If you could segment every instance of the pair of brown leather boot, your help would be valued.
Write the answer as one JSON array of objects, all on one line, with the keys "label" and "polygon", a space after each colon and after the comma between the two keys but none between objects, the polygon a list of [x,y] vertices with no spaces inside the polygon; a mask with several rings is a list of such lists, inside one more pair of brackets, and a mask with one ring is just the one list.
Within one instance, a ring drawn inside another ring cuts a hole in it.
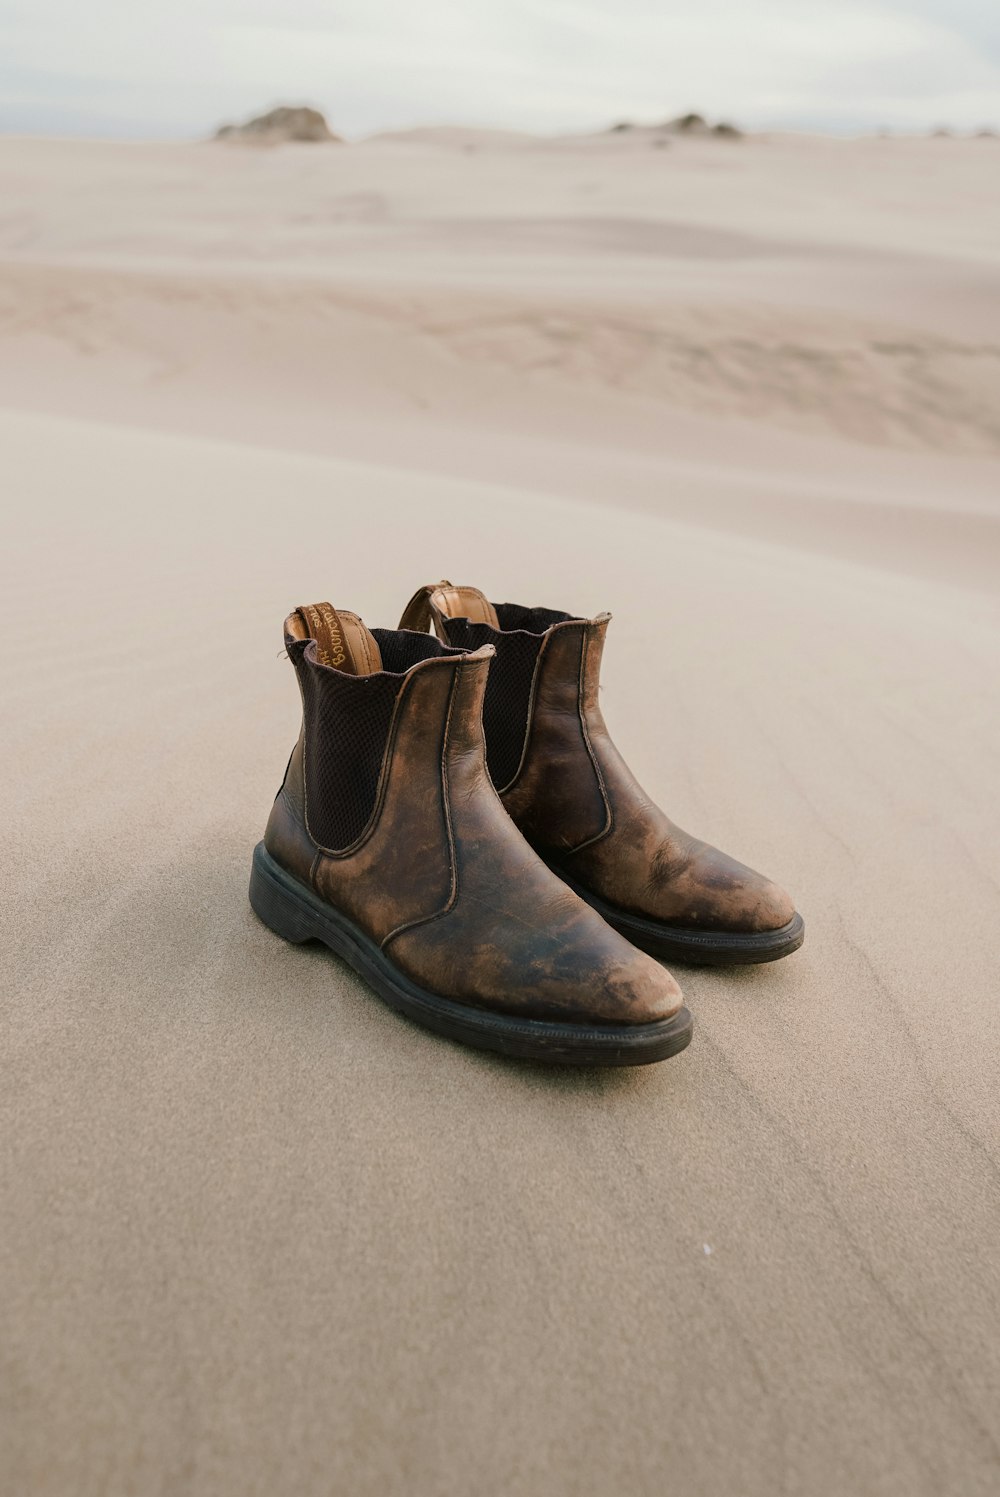
[{"label": "pair of brown leather boot", "polygon": [[644,794],[610,740],[598,703],[600,661],[609,615],[587,620],[552,610],[490,603],[477,589],[443,583],[419,589],[403,613],[398,630],[368,630],[358,617],[324,603],[300,607],[285,620],[285,643],[302,691],[303,727],[253,861],[249,900],[261,920],[289,941],[321,940],[349,962],[389,1004],[430,1028],[464,1043],[513,1055],[574,1064],[631,1065],[666,1059],[689,1044],[692,1022],[675,979],[654,957],[693,963],[749,963],[776,960],[800,947],[805,927],[788,896],[769,880],[677,828]]}]

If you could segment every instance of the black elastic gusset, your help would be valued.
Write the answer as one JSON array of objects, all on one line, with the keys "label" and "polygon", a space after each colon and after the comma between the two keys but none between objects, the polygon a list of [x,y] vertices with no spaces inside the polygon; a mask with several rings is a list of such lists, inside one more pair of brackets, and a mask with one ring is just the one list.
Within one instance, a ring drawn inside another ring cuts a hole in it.
[{"label": "black elastic gusset", "polygon": [[543,633],[554,624],[568,621],[576,616],[560,611],[543,608],[530,608],[517,604],[504,603],[493,604],[501,630],[522,630],[535,634]]},{"label": "black elastic gusset", "polygon": [[503,791],[513,780],[521,762],[527,730],[533,675],[544,633],[555,624],[569,621],[573,616],[561,611],[509,603],[493,604],[500,626],[500,630],[461,618],[445,619],[444,628],[451,644],[471,650],[488,643],[496,648],[496,657],[491,665],[484,697],[483,716],[488,768],[495,787]]},{"label": "black elastic gusset", "polygon": [[306,813],[309,833],[321,847],[335,852],[349,847],[361,834],[372,816],[395,702],[409,667],[431,657],[460,653],[429,636],[405,631],[374,630],[385,670],[358,677],[321,665],[306,656],[309,641],[297,641],[287,646],[301,685],[304,712]]},{"label": "black elastic gusset", "polygon": [[414,665],[426,659],[461,652],[438,640],[435,635],[405,630],[394,630],[375,628],[371,632],[379,646],[384,672],[404,672]]},{"label": "black elastic gusset", "polygon": [[490,666],[483,704],[483,719],[488,769],[494,785],[498,791],[505,789],[516,775],[521,759],[526,734],[533,673],[542,641],[542,634],[523,631],[503,632],[482,623],[473,623],[466,619],[445,619],[444,627],[452,644],[471,651],[489,643],[495,647],[496,655]]}]

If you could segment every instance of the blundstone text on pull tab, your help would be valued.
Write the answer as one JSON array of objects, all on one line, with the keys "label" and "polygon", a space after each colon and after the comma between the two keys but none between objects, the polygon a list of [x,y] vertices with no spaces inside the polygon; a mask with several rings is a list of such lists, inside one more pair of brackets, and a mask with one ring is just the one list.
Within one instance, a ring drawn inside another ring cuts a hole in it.
[{"label": "blundstone text on pull tab", "polygon": [[336,611],[330,603],[323,602],[312,605],[300,605],[298,609],[308,634],[316,643],[317,657],[322,664],[354,672],[354,665],[348,659],[343,630]]}]

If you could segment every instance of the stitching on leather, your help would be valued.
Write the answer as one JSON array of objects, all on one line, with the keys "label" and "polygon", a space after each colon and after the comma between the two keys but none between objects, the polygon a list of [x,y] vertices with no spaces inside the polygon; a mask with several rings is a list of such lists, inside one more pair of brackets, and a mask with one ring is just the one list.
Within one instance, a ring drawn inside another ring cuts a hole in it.
[{"label": "stitching on leather", "polygon": [[374,673],[381,668],[381,660],[376,658],[374,640],[367,630],[364,625],[361,626],[364,630],[363,639],[366,654],[369,673]]},{"label": "stitching on leather", "polygon": [[351,629],[351,640],[348,642],[348,630],[344,629],[345,641],[350,659],[354,652],[353,647],[355,642],[359,648],[359,662],[365,669],[354,674],[374,673],[381,669],[381,665],[376,666],[372,650],[373,641],[367,628],[358,615],[346,610],[341,610],[340,617],[342,627],[344,619],[357,628]]},{"label": "stitching on leather", "polygon": [[543,659],[556,629],[564,626],[554,626],[544,634],[536,659],[529,696],[525,736],[519,763],[513,779],[497,793],[502,796],[515,788],[526,766],[535,726],[535,711],[540,683]]},{"label": "stitching on leather", "polygon": [[404,609],[397,628],[421,632],[428,632],[429,626],[434,623],[432,597],[441,588],[453,586],[445,579],[441,579],[438,583],[425,585],[417,590]]},{"label": "stitching on leather", "polygon": [[406,931],[429,923],[449,913],[458,899],[457,854],[451,813],[449,780],[447,766],[452,716],[455,702],[459,694],[465,666],[464,660],[456,666],[449,699],[442,742],[440,766],[443,805],[448,836],[450,873],[450,887],[448,900],[440,910],[402,923],[387,933],[380,943],[380,948],[384,950],[391,940]]},{"label": "stitching on leather", "polygon": [[577,710],[584,742],[594,770],[606,812],[605,825],[598,833],[567,850],[569,856],[602,840],[611,832],[614,822],[614,816],[603,772],[591,741],[583,707],[586,666],[590,645],[590,636],[587,626],[584,626],[582,638],[578,688]]},{"label": "stitching on leather", "polygon": [[364,655],[364,663],[368,673],[373,673],[373,659],[371,651],[371,641],[367,630],[363,624],[361,626],[360,641]]},{"label": "stitching on leather", "polygon": [[535,730],[537,697],[539,689],[544,658],[554,635],[559,631],[577,627],[581,629],[581,655],[578,679],[577,713],[585,747],[592,764],[605,808],[606,818],[604,827],[592,836],[564,852],[570,855],[602,839],[611,832],[614,822],[614,815],[602,770],[592,745],[582,709],[583,685],[589,642],[588,623],[581,624],[574,620],[551,626],[544,636],[536,662],[529,699],[528,722],[521,758],[515,777],[499,793],[504,796],[515,788],[526,767]]},{"label": "stitching on leather", "polygon": [[[447,611],[447,599],[443,585],[439,584],[429,590],[427,597],[429,619],[433,627],[433,631],[440,640],[445,641],[444,620],[450,616]],[[449,591],[452,585],[448,584]]]}]

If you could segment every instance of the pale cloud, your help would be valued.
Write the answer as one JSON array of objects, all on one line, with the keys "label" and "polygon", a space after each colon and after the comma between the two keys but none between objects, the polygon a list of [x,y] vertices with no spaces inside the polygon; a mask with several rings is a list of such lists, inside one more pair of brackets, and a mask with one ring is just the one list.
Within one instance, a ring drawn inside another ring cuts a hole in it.
[{"label": "pale cloud", "polygon": [[121,0],[6,0],[0,23],[0,127],[122,134],[200,135],[224,117],[242,116],[278,100],[315,102],[347,135],[414,123],[463,122],[550,130],[597,127],[614,118],[659,119],[692,107],[756,126],[800,124],[846,129],[1000,123],[1000,8],[991,0],[910,0],[897,4],[839,4],[826,0],[686,0],[426,0],[418,7],[409,0],[175,0],[168,6]]}]

